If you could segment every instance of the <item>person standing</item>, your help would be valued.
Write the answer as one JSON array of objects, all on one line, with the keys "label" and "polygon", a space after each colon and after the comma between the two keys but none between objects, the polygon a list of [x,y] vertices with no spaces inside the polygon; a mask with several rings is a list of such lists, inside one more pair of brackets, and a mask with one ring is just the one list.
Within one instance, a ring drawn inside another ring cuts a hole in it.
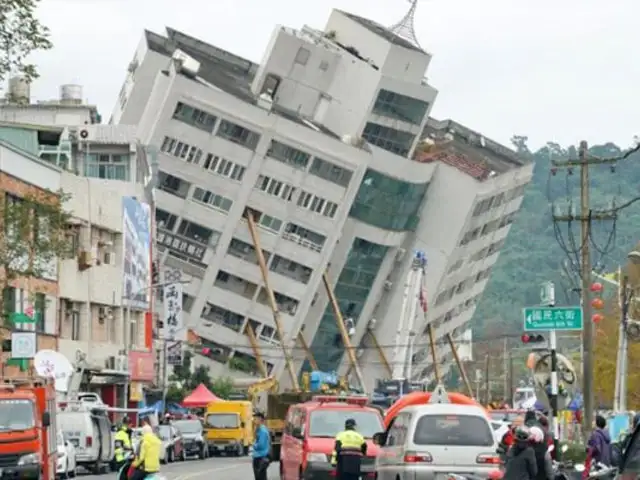
[{"label": "person standing", "polygon": [[596,415],[595,422],[596,427],[593,431],[588,441],[588,446],[592,462],[601,463],[607,466],[611,466],[611,439],[609,433],[606,429],[606,420],[600,415]]},{"label": "person standing", "polygon": [[362,457],[367,453],[367,444],[365,439],[360,433],[356,431],[356,423],[354,419],[347,419],[345,422],[345,429],[336,435],[334,450],[332,454],[331,463],[336,469],[337,478],[341,480],[359,480],[361,475],[361,469]]},{"label": "person standing", "polygon": [[254,413],[254,421],[257,425],[255,435],[255,441],[253,445],[253,450],[252,454],[253,458],[253,464],[254,480],[267,480],[267,472],[270,461],[271,443],[270,433],[264,423],[265,419],[264,413],[259,412]]},{"label": "person standing", "polygon": [[537,427],[530,427],[530,437],[531,443],[535,456],[537,467],[537,471],[536,480],[553,480],[554,478],[552,458],[548,450],[549,446],[546,440],[545,434],[541,428]]}]

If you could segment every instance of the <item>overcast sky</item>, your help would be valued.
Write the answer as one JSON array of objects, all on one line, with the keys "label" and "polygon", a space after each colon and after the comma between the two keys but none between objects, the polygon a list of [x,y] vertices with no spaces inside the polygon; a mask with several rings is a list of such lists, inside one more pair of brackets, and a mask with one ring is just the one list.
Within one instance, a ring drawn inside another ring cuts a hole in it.
[{"label": "overcast sky", "polygon": [[[528,135],[533,147],[552,139],[564,144],[576,143],[584,137],[592,144],[612,140],[624,147],[629,146],[634,135],[640,134],[640,60],[637,53],[640,37],[637,16],[640,6],[636,0],[421,0],[416,17],[416,31],[422,47],[434,55],[428,75],[430,81],[440,92],[432,114],[438,118],[451,118],[505,144],[513,133]],[[41,19],[52,30],[55,49],[36,56],[42,77],[32,87],[32,96],[39,100],[57,97],[59,84],[82,83],[86,99],[97,105],[106,122],[109,118],[129,62],[145,28],[161,33],[167,25],[254,61],[259,61],[275,24],[299,27],[306,24],[323,29],[332,7],[359,14],[386,25],[396,23],[410,6],[406,0],[208,0],[43,0],[40,12]]]}]

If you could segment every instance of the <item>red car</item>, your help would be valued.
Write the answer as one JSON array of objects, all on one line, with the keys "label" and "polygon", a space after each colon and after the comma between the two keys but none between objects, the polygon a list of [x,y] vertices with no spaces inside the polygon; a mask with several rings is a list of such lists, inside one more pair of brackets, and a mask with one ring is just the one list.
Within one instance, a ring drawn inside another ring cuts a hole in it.
[{"label": "red car", "polygon": [[362,463],[362,478],[375,478],[375,458],[379,449],[373,442],[373,434],[384,431],[383,420],[379,410],[366,406],[368,399],[363,397],[315,396],[312,401],[294,405],[289,408],[285,422],[285,428],[282,438],[280,465],[281,480],[297,480],[301,478],[322,478],[335,476],[334,468],[331,464],[331,457],[335,443],[335,435],[344,430],[346,419],[354,419],[357,425],[356,430],[367,439],[367,454]]}]

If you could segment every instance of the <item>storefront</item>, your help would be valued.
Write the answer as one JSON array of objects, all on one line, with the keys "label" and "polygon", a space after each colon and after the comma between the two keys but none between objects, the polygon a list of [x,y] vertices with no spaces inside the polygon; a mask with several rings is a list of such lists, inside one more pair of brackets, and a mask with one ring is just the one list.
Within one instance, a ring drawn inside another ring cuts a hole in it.
[{"label": "storefront", "polygon": [[145,351],[146,352],[136,351],[131,351],[129,354],[129,398],[128,404],[129,408],[137,408],[139,403],[144,400],[144,386],[153,383],[156,377],[155,364],[155,356],[153,352]]}]

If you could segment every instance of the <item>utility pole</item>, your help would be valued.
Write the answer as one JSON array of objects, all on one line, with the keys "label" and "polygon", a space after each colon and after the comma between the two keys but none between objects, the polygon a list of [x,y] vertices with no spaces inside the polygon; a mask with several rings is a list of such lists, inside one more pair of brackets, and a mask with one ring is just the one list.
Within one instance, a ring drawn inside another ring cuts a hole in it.
[{"label": "utility pole", "polygon": [[502,370],[503,374],[503,395],[504,399],[503,403],[509,401],[508,386],[508,369],[509,365],[508,350],[508,342],[507,338],[503,338],[503,366]]},{"label": "utility pole", "polygon": [[485,405],[489,406],[488,405],[490,402],[490,355],[487,355],[485,363]]},{"label": "utility pole", "polygon": [[601,158],[589,156],[587,141],[580,141],[578,159],[557,161],[552,161],[552,174],[556,173],[558,168],[564,168],[570,170],[578,166],[580,170],[580,213],[576,216],[572,210],[563,215],[557,215],[553,212],[553,222],[580,222],[581,228],[580,251],[580,258],[581,294],[584,323],[583,342],[584,359],[583,376],[583,392],[584,402],[583,431],[585,435],[591,430],[594,412],[594,331],[593,326],[590,287],[592,273],[590,251],[590,230],[591,222],[597,220],[612,220],[616,218],[616,211],[602,212],[592,212],[590,205],[589,167],[592,165],[615,164],[622,158]]}]

